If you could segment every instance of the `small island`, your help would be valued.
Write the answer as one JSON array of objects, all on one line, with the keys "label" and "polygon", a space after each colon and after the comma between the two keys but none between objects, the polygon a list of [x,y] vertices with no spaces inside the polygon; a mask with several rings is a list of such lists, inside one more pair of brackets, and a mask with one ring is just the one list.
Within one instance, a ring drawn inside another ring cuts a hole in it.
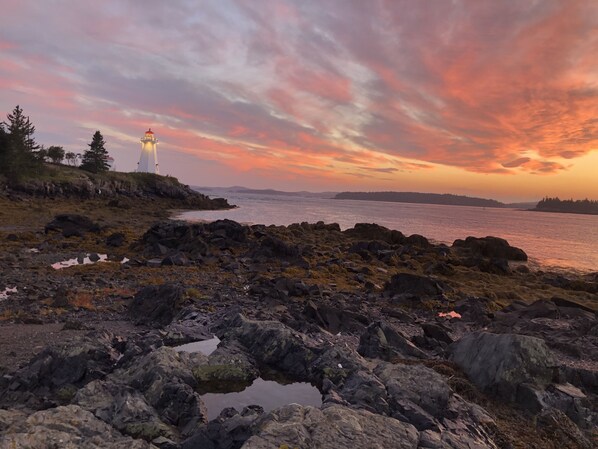
[{"label": "small island", "polygon": [[588,200],[590,199],[576,200],[571,199],[567,200],[560,200],[558,197],[554,198],[550,198],[546,197],[539,202],[536,207],[530,210],[544,212],[568,213],[594,215],[598,215],[598,201]]}]

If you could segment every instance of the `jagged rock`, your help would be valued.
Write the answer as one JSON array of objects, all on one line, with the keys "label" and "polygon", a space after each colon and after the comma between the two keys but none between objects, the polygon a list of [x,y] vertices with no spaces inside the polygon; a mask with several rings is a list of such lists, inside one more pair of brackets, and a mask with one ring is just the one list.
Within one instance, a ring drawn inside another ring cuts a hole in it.
[{"label": "jagged rock", "polygon": [[203,224],[191,224],[181,221],[171,221],[161,222],[154,225],[143,235],[138,245],[143,250],[146,255],[155,256],[164,256],[169,252],[183,252],[191,257],[204,256],[208,253],[208,246],[204,240],[206,236],[205,232],[205,228]]},{"label": "jagged rock", "polygon": [[482,238],[478,238],[470,236],[464,240],[458,239],[453,242],[453,247],[458,248],[462,248],[468,250],[471,254],[489,258],[494,258],[518,261],[527,261],[527,256],[525,252],[519,248],[511,246],[505,239],[490,236]]},{"label": "jagged rock", "polygon": [[537,422],[540,426],[544,427],[551,436],[551,440],[555,442],[555,447],[572,447],[584,449],[591,449],[595,447],[584,435],[580,429],[561,411],[554,408],[547,408],[538,415]]},{"label": "jagged rock", "polygon": [[268,235],[258,240],[257,244],[245,255],[248,257],[260,261],[273,259],[285,261],[294,265],[306,268],[309,268],[309,264],[304,258],[302,248],[294,244],[285,242],[285,241],[277,237]]},{"label": "jagged rock", "polygon": [[443,291],[440,281],[436,280],[433,278],[407,273],[399,273],[391,277],[391,280],[385,284],[385,291],[393,295],[404,294],[411,294],[421,297],[432,296],[436,296],[442,293]]},{"label": "jagged rock", "polygon": [[335,334],[340,331],[359,332],[363,331],[369,323],[369,318],[361,314],[326,305],[317,305],[313,301],[309,301],[304,309],[303,314],[306,318],[314,322],[330,332]]},{"label": "jagged rock", "polygon": [[86,449],[156,449],[153,445],[141,440],[137,440],[124,436],[111,426],[98,419],[91,413],[75,405],[70,405],[37,412],[22,421],[15,423],[6,430],[0,440],[0,449],[58,448],[71,449],[79,448]]},{"label": "jagged rock", "polygon": [[436,324],[429,323],[425,323],[421,325],[425,335],[425,336],[449,344],[453,343],[453,340],[448,333],[446,329]]},{"label": "jagged rock", "polygon": [[241,243],[246,241],[249,230],[248,227],[231,220],[224,219],[222,220],[217,220],[206,224],[206,229],[213,234],[213,236],[222,238],[236,242]]},{"label": "jagged rock", "polygon": [[168,325],[176,314],[182,307],[184,302],[184,288],[176,284],[166,284],[158,286],[150,286],[142,288],[135,296],[129,306],[128,312],[130,317],[138,324],[152,324],[160,326]]},{"label": "jagged rock", "polygon": [[233,340],[228,340],[218,345],[220,346],[209,356],[207,364],[199,365],[193,368],[193,373],[199,385],[200,390],[208,389],[213,392],[218,389],[223,385],[236,385],[241,388],[249,385],[255,379],[259,376],[259,370],[257,366],[257,362],[247,353],[243,349],[239,343]]},{"label": "jagged rock", "polygon": [[365,357],[374,358],[379,358],[385,360],[390,360],[395,357],[404,358],[426,358],[425,353],[418,348],[397,330],[388,324],[382,321],[378,321],[371,324],[361,336],[358,349],[359,354]]},{"label": "jagged rock", "polygon": [[330,389],[325,397],[324,403],[337,403],[336,394],[342,400],[342,404],[350,405],[357,408],[384,415],[388,415],[390,411],[386,386],[372,373],[368,370],[360,369],[348,374],[347,378],[343,380],[342,385],[339,389]]},{"label": "jagged rock", "polygon": [[158,332],[165,345],[171,346],[183,344],[196,341],[206,340],[212,338],[213,334],[209,329],[209,320],[207,315],[199,313],[194,310],[190,307],[181,310],[173,320],[173,321]]},{"label": "jagged rock", "polygon": [[[100,418],[112,424],[125,433],[143,438],[149,441],[161,436],[171,439],[178,439],[179,434],[185,437],[193,434],[202,423],[206,422],[207,412],[199,394],[194,390],[198,385],[193,374],[193,368],[207,363],[207,357],[197,353],[178,352],[172,348],[161,347],[135,359],[111,374],[104,380],[89,384],[76,394],[74,401]],[[114,401],[111,406],[111,396]]]},{"label": "jagged rock", "polygon": [[223,340],[229,338],[237,339],[253,357],[261,363],[272,366],[276,366],[279,371],[290,373],[299,378],[306,378],[308,374],[308,366],[315,357],[314,352],[304,344],[304,336],[277,321],[260,321],[250,320],[237,313],[233,313],[224,319],[215,333]]},{"label": "jagged rock", "polygon": [[129,386],[108,381],[95,380],[76,393],[72,403],[77,405],[88,411],[92,412],[96,417],[111,425],[120,431],[135,438],[139,438],[150,441],[160,436],[172,438],[174,434],[173,430],[161,420],[157,413],[147,402],[143,394]]},{"label": "jagged rock", "polygon": [[363,449],[379,448],[416,449],[418,444],[418,433],[414,427],[391,418],[360,410],[354,410],[338,405],[333,405],[322,410],[311,407],[303,407],[294,403],[275,410],[261,418],[256,424],[256,433],[241,448],[246,449],[269,449],[286,446],[290,448],[298,447],[303,448],[334,449],[342,448]]},{"label": "jagged rock", "polygon": [[263,410],[259,407],[250,406],[243,409],[240,413],[233,409],[227,409],[223,410],[219,417],[211,421],[200,429],[192,436],[181,444],[181,449],[232,449],[239,448],[248,439],[253,435],[253,426],[258,418],[263,414]]},{"label": "jagged rock", "polygon": [[401,416],[420,430],[429,429],[435,425],[435,419],[442,418],[448,406],[452,391],[441,375],[422,365],[409,365],[380,363],[373,372],[385,383],[389,398],[390,407],[397,412],[397,418]]},{"label": "jagged rock", "polygon": [[11,405],[27,400],[30,407],[44,407],[46,398],[59,399],[71,394],[77,388],[95,379],[101,378],[113,370],[116,363],[121,354],[117,349],[115,336],[106,332],[90,334],[81,340],[65,346],[47,347],[30,361],[27,365],[16,372],[8,387],[0,395],[0,404],[7,404]]},{"label": "jagged rock", "polygon": [[76,236],[81,237],[87,232],[92,232],[96,233],[100,231],[100,226],[87,217],[75,214],[59,214],[50,222],[46,225],[44,230],[46,234],[51,231],[57,231],[62,233],[64,237]]},{"label": "jagged rock", "polygon": [[551,382],[554,375],[555,362],[544,341],[538,338],[521,335],[509,334],[501,335],[483,332],[469,334],[452,344],[449,348],[451,360],[455,362],[481,390],[496,394],[505,399],[510,400],[516,400],[518,384],[527,383],[538,385],[546,385]]}]

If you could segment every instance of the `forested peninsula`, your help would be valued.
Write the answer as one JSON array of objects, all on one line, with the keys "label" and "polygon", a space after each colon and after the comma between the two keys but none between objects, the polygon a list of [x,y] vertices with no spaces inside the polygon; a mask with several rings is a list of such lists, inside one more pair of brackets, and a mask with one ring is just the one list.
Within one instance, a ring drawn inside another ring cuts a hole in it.
[{"label": "forested peninsula", "polygon": [[532,211],[568,213],[598,215],[598,201],[588,200],[590,199],[578,200],[561,200],[557,197],[555,198],[545,198],[540,201]]},{"label": "forested peninsula", "polygon": [[360,200],[377,201],[432,204],[470,206],[479,207],[495,207],[497,208],[506,207],[505,204],[495,200],[449,194],[420,193],[414,192],[399,192],[388,191],[384,192],[340,192],[333,198],[343,200]]}]

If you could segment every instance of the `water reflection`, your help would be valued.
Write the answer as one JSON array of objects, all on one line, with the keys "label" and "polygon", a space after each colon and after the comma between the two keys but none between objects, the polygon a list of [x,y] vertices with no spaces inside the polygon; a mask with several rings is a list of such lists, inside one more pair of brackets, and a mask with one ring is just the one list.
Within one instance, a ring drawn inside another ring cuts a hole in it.
[{"label": "water reflection", "polygon": [[206,405],[208,412],[208,419],[211,420],[217,417],[224,408],[233,407],[240,412],[245,407],[251,405],[259,405],[267,412],[284,405],[295,403],[307,406],[321,407],[322,401],[321,394],[318,389],[309,383],[301,382],[295,382],[286,384],[282,384],[274,381],[257,378],[252,384],[240,392],[220,393],[207,393],[201,396],[202,400]]}]

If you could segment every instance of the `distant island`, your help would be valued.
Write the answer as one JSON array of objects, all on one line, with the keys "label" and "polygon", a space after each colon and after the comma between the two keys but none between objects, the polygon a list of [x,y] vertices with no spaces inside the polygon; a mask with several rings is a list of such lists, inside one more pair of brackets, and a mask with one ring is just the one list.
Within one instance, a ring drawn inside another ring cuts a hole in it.
[{"label": "distant island", "polygon": [[333,198],[336,192],[321,192],[299,191],[284,191],[272,189],[254,189],[240,186],[224,187],[216,187],[192,186],[192,188],[198,191],[215,191],[219,192],[251,194],[283,196],[292,196],[312,198]]},{"label": "distant island", "polygon": [[531,210],[535,211],[546,212],[569,213],[581,214],[598,215],[598,201],[593,201],[588,199],[580,200],[561,200],[557,197],[555,198],[544,198]]},{"label": "distant island", "polygon": [[337,194],[333,199],[346,200],[357,200],[380,201],[391,202],[414,203],[467,206],[501,208],[509,206],[496,200],[472,197],[460,195],[408,192],[396,192],[388,191],[386,192],[342,192]]}]

